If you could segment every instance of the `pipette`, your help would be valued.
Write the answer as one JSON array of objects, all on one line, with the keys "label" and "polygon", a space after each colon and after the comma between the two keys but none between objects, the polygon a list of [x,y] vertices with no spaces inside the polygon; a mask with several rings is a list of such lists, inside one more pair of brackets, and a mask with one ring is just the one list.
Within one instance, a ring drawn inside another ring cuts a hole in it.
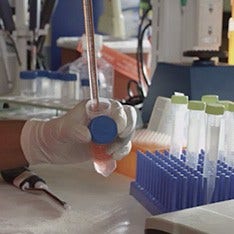
[{"label": "pipette", "polygon": [[112,159],[110,155],[106,154],[106,149],[107,145],[113,142],[117,135],[117,126],[113,119],[108,116],[111,111],[111,106],[110,102],[106,99],[99,99],[98,85],[97,68],[95,52],[94,36],[94,32],[92,1],[90,0],[83,0],[84,21],[85,27],[87,46],[87,55],[88,69],[90,88],[90,101],[87,102],[86,107],[87,114],[90,120],[89,127],[91,133],[93,145],[92,143],[91,146],[93,154],[93,158],[94,166],[96,171],[104,176],[107,176],[116,169],[116,161]]},{"label": "pipette", "polygon": [[85,27],[87,46],[87,50],[88,66],[88,70],[90,86],[90,99],[96,101],[97,108],[98,108],[99,102],[98,85],[97,72],[96,58],[95,53],[94,34],[93,16],[92,11],[93,13],[92,5],[92,1],[90,0],[83,0],[84,21]]},{"label": "pipette", "polygon": [[26,188],[23,190],[34,194],[44,194],[46,195],[55,202],[59,205],[66,210],[69,209],[71,209],[71,206],[64,201],[62,200],[52,192],[47,189],[47,188],[40,187],[38,188]]}]

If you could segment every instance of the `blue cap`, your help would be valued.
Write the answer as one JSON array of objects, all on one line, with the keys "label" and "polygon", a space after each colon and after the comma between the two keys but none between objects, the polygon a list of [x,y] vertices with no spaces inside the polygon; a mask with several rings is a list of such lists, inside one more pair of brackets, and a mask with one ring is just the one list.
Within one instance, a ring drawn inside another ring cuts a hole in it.
[{"label": "blue cap", "polygon": [[59,79],[63,81],[76,81],[77,79],[77,78],[76,74],[68,73],[60,73],[59,75]]},{"label": "blue cap", "polygon": [[81,85],[84,86],[89,86],[89,79],[81,79]]},{"label": "blue cap", "polygon": [[99,116],[92,119],[89,125],[89,129],[91,133],[92,139],[93,142],[99,144],[108,144],[113,142],[117,135],[117,126],[114,120],[108,116],[102,115],[103,116]]},{"label": "blue cap", "polygon": [[[89,86],[89,79],[81,79],[81,86]],[[100,81],[98,79],[98,87],[100,85]]]},{"label": "blue cap", "polygon": [[20,74],[20,78],[22,79],[26,79],[24,80],[28,79],[26,80],[35,79],[37,78],[37,71],[33,71],[30,70],[26,71],[21,71]]},{"label": "blue cap", "polygon": [[49,72],[50,71],[44,70],[37,70],[38,76],[39,77],[47,77]]},{"label": "blue cap", "polygon": [[48,78],[53,79],[59,79],[59,75],[60,73],[56,71],[48,71],[47,76]]}]

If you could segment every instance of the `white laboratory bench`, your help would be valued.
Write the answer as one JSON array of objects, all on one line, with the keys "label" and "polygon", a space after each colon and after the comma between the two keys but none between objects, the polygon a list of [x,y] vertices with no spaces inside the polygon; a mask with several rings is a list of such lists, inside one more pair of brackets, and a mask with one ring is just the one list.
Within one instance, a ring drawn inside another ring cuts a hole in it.
[{"label": "white laboratory bench", "polygon": [[64,210],[46,196],[27,193],[7,184],[0,178],[0,233],[9,234],[33,234],[44,234],[46,233],[51,234],[55,233],[62,234],[95,234],[104,233],[119,234],[140,234],[144,233],[145,220],[151,214],[141,206],[133,197],[129,195],[129,188],[131,180],[127,177],[114,173],[109,177],[105,178],[95,172],[90,161],[82,164],[72,165],[43,165],[30,167],[31,169],[44,179],[45,179],[50,189],[59,197],[71,205],[71,210]]}]

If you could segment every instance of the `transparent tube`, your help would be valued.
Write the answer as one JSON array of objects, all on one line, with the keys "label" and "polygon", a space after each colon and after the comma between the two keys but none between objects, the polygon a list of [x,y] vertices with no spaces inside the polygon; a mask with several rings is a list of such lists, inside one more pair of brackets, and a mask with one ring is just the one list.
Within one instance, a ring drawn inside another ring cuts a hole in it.
[{"label": "transparent tube", "polygon": [[219,146],[218,159],[224,162],[226,161],[227,153],[227,133],[229,126],[229,111],[225,111],[221,120],[220,127],[220,139]]},{"label": "transparent tube", "polygon": [[191,167],[195,169],[197,169],[198,158],[199,152],[200,154],[201,149],[205,150],[205,113],[204,111],[196,110],[189,110],[188,134],[187,141],[187,152],[186,163]]},{"label": "transparent tube", "polygon": [[[96,133],[92,133],[92,129],[91,131],[92,139],[91,148],[93,159],[93,161],[94,167],[96,171],[104,176],[109,176],[116,168],[116,162],[110,155],[106,154],[108,144],[104,143],[105,142],[103,139],[103,144],[95,142],[94,138],[97,136],[92,136]],[[94,119],[99,116],[108,116],[110,113],[110,102],[106,99],[101,98],[100,97],[99,102],[98,106],[97,103],[93,100],[88,101],[86,105],[86,111],[88,116],[90,120]],[[108,126],[107,129],[108,131]]]},{"label": "transparent tube", "polygon": [[170,148],[170,154],[175,156],[179,159],[182,152],[183,147],[187,146],[186,145],[186,138],[187,118],[187,104],[171,104],[171,106],[172,114],[175,116],[174,121],[172,128],[172,132]]},{"label": "transparent tube", "polygon": [[234,167],[234,112],[229,112],[228,124],[227,133],[226,131],[227,137],[227,142],[226,140],[227,145],[226,150],[226,156],[227,164],[232,167]]},{"label": "transparent tube", "polygon": [[206,137],[205,152],[204,166],[203,171],[204,177],[208,178],[207,179],[207,203],[210,203],[212,199],[213,192],[215,187],[215,181],[217,169],[216,170],[217,165],[218,153],[219,142],[220,130],[220,126],[222,115],[214,115],[208,114],[207,117]]}]

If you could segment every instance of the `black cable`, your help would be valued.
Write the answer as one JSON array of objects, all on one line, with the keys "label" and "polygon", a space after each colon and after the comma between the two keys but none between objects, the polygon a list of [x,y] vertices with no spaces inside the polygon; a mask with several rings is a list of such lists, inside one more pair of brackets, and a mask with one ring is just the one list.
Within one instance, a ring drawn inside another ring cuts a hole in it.
[{"label": "black cable", "polygon": [[149,88],[150,84],[150,83],[147,77],[146,76],[144,66],[143,48],[143,43],[144,35],[147,29],[152,25],[151,21],[151,19],[147,25],[146,25],[142,31],[139,41],[139,47],[138,54],[139,52],[138,56],[139,60],[138,63],[141,67],[141,73],[143,77],[144,81]]},{"label": "black cable", "polygon": [[141,20],[138,28],[138,32],[137,39],[138,37],[137,53],[136,52],[137,65],[138,79],[140,84],[142,85],[141,76],[140,57],[139,59],[140,53],[139,54],[140,47],[140,43],[141,45],[140,39],[142,35],[142,27],[146,17],[148,16],[148,14],[152,8],[152,7],[150,4],[149,7],[144,13],[141,18]]},{"label": "black cable", "polygon": [[[144,35],[144,34],[147,29],[151,24],[151,19],[149,22],[144,28],[142,31],[143,24],[149,12],[152,8],[151,4],[149,8],[149,9],[146,10],[141,18],[138,29],[138,34],[137,39],[138,37],[137,50],[136,57],[137,65],[138,81],[132,80],[129,81],[127,85],[128,99],[123,102],[123,104],[126,104],[135,106],[143,103],[145,96],[143,90],[142,83],[142,79],[141,77],[143,76],[144,81],[148,87],[150,85],[148,80],[144,72],[143,54],[142,43]],[[136,92],[135,96],[132,92],[133,84],[135,89],[133,90]]]}]

